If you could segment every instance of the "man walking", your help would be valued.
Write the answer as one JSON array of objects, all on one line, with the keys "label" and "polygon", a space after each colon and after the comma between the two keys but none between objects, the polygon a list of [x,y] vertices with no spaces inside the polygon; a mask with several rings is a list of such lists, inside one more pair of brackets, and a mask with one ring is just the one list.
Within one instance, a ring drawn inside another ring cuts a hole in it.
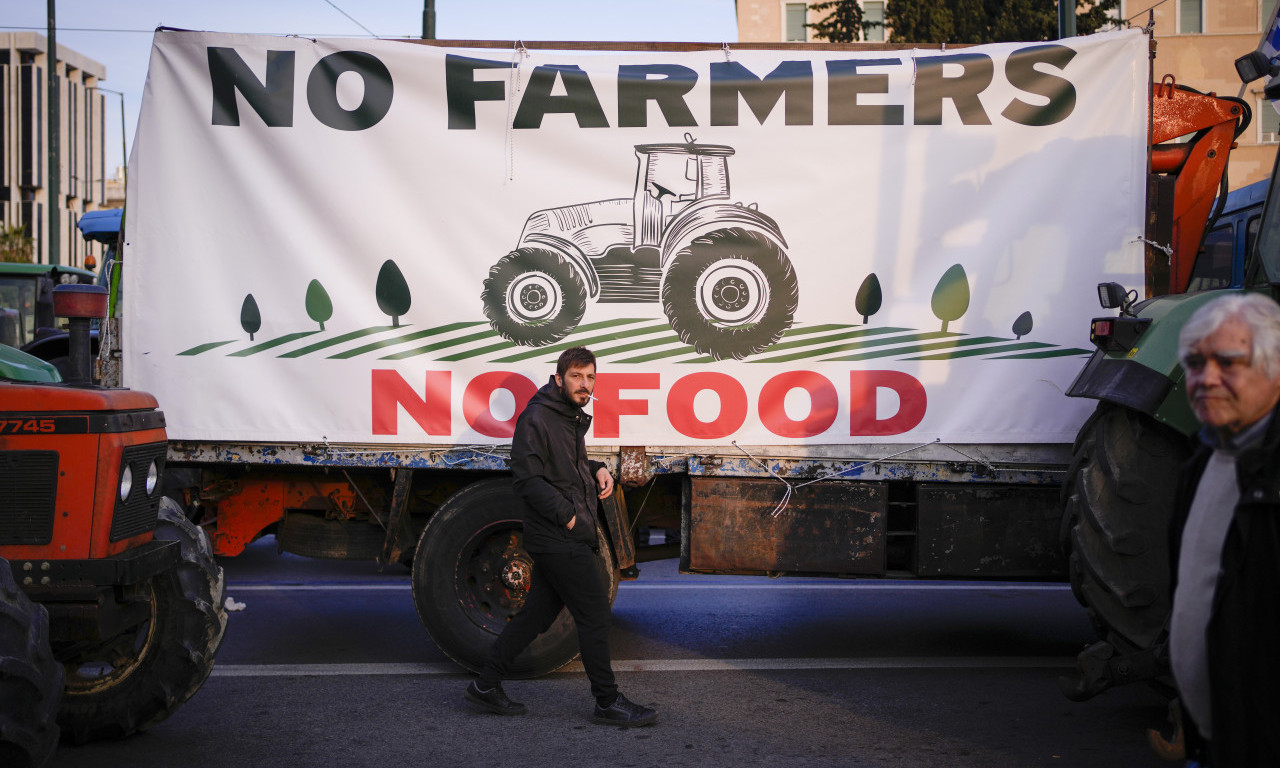
[{"label": "man walking", "polygon": [[611,612],[608,578],[599,565],[597,502],[613,494],[614,481],[604,464],[587,460],[584,438],[592,418],[581,410],[591,398],[596,376],[594,354],[584,347],[573,347],[560,354],[555,374],[530,400],[517,421],[512,443],[511,462],[515,489],[523,503],[524,547],[534,561],[530,588],[524,604],[495,642],[479,675],[464,692],[464,699],[487,711],[505,715],[525,714],[526,706],[510,700],[500,686],[515,658],[540,634],[550,627],[563,607],[567,607],[576,624],[582,661],[596,701],[592,722],[627,727],[649,725],[657,719],[656,711],[630,702],[618,690],[612,669],[608,639]]},{"label": "man walking", "polygon": [[1179,346],[1190,404],[1204,427],[1200,435],[1202,443],[1182,476],[1173,528],[1174,592],[1170,628],[1170,660],[1183,705],[1188,765],[1224,768],[1280,765],[1280,611],[1280,420],[1275,416],[1280,397],[1280,305],[1260,294],[1236,294],[1211,301],[1194,313],[1181,332]]}]

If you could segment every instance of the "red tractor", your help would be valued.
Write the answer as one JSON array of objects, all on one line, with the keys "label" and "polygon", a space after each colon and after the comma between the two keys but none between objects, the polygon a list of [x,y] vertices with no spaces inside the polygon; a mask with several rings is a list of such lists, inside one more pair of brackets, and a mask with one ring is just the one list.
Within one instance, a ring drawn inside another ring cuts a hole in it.
[{"label": "red tractor", "polygon": [[517,247],[493,265],[481,291],[484,310],[496,332],[517,344],[539,348],[559,340],[574,330],[583,317],[589,298],[599,303],[662,303],[663,312],[683,342],[716,359],[741,359],[772,346],[791,325],[798,303],[798,284],[776,221],[747,204],[731,202],[727,161],[735,149],[724,145],[698,144],[687,134],[684,143],[636,145],[638,167],[633,197],[602,200],[539,211],[528,216]]},{"label": "red tractor", "polygon": [[59,735],[72,742],[133,734],[159,722],[190,697],[207,679],[225,630],[224,579],[206,536],[163,491],[161,484],[167,448],[164,417],[151,394],[90,384],[90,319],[105,316],[106,288],[90,285],[62,285],[52,292],[56,315],[71,318],[69,379],[65,384],[52,366],[8,347],[0,347],[0,766],[40,766],[48,759]]}]

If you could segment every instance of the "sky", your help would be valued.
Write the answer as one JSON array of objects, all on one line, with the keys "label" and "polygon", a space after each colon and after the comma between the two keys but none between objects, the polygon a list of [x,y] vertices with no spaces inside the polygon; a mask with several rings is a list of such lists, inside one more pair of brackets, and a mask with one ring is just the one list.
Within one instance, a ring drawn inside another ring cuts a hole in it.
[{"label": "sky", "polygon": [[[206,31],[346,37],[421,37],[423,0],[128,0],[107,3],[102,0],[57,0],[57,43],[105,65],[107,76],[99,85],[123,94],[126,142],[131,142],[142,95],[153,30],[160,26]],[[736,42],[735,0],[460,0],[435,0],[437,39],[699,42]],[[47,0],[0,0],[0,32],[31,30],[44,35],[49,21]],[[106,168],[109,175],[122,163],[120,96],[106,92]]]}]

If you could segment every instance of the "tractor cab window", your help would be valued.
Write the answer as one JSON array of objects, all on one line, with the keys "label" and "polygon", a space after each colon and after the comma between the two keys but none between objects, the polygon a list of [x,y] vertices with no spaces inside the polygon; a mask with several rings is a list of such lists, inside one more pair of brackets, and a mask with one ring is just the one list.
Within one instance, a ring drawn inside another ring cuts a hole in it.
[{"label": "tractor cab window", "polygon": [[680,154],[654,153],[649,156],[649,167],[647,177],[646,192],[658,200],[668,196],[674,201],[687,201],[696,199],[698,188],[698,177],[696,160],[686,155]]},{"label": "tractor cab window", "polygon": [[34,339],[36,316],[38,280],[31,277],[0,277],[0,343],[20,348]]},{"label": "tractor cab window", "polygon": [[1234,251],[1234,226],[1229,224],[1210,231],[1205,238],[1204,243],[1195,263],[1187,291],[1198,291],[1228,288],[1231,283]]}]

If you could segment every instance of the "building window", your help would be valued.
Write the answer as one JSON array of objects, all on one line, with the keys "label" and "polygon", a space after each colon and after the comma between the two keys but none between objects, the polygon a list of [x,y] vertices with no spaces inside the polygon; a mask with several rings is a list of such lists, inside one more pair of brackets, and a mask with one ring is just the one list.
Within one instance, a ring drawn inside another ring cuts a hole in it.
[{"label": "building window", "polygon": [[808,37],[808,30],[805,26],[807,14],[807,3],[786,3],[784,8],[785,18],[785,42],[806,42]]},{"label": "building window", "polygon": [[885,38],[884,17],[884,2],[880,0],[866,0],[862,5],[864,22],[876,22],[875,26],[867,28],[864,33],[864,40],[871,42],[883,42]]},{"label": "building window", "polygon": [[1179,19],[1178,24],[1178,32],[1182,34],[1198,34],[1203,32],[1203,0],[1178,0]]},{"label": "building window", "polygon": [[1263,143],[1275,143],[1280,142],[1280,114],[1269,100],[1262,96],[1258,96],[1254,112],[1255,120],[1258,130],[1258,142]]}]

